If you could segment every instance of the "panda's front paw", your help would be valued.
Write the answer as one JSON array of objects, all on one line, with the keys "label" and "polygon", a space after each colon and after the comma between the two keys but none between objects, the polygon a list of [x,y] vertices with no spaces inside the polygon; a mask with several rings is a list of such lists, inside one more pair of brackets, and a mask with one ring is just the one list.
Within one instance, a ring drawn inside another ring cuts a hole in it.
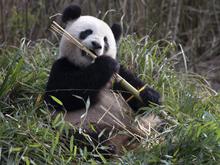
[{"label": "panda's front paw", "polygon": [[95,61],[95,64],[98,65],[99,69],[104,72],[106,72],[112,74],[118,72],[120,66],[118,62],[114,59],[108,56],[104,55],[97,57]]},{"label": "panda's front paw", "polygon": [[151,103],[157,104],[160,105],[161,103],[161,98],[159,93],[153,89],[148,87],[147,87],[142,91],[141,91],[140,95],[145,105],[147,106]]}]

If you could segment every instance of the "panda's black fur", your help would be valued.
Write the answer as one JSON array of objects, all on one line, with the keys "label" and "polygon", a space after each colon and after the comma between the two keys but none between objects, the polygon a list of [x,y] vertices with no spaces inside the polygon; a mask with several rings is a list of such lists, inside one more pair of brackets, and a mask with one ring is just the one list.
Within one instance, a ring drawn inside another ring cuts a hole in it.
[{"label": "panda's black fur", "polygon": [[[44,99],[49,107],[57,112],[64,110],[66,111],[66,120],[69,121],[78,127],[79,125],[80,116],[85,112],[85,103],[89,98],[90,102],[90,106],[86,120],[85,126],[83,127],[94,139],[98,140],[98,136],[103,129],[106,129],[107,134],[110,132],[115,125],[110,117],[106,117],[102,124],[95,123],[102,115],[99,109],[101,103],[110,102],[106,99],[113,100],[112,104],[120,104],[113,106],[112,111],[123,123],[126,126],[130,127],[129,123],[132,123],[132,119],[128,117],[124,119],[120,116],[119,107],[121,106],[127,109],[131,108],[136,113],[140,107],[149,106],[150,102],[157,104],[159,104],[160,96],[154,89],[147,87],[140,93],[143,103],[133,98],[127,103],[122,102],[132,96],[127,92],[121,92],[125,89],[118,82],[114,82],[113,86],[109,87],[109,82],[110,84],[114,73],[118,73],[120,75],[138,90],[145,84],[136,76],[119,64],[117,60],[104,53],[109,53],[111,47],[112,39],[105,36],[103,39],[103,45],[96,41],[91,41],[91,45],[90,49],[95,52],[103,47],[103,54],[97,56],[97,58],[89,64],[82,65],[73,60],[72,62],[68,56],[74,56],[78,54],[70,54],[62,56],[55,61],[50,72],[49,79],[46,86],[45,97]],[[67,24],[70,24],[81,17],[81,10],[79,6],[69,5],[64,11],[62,17],[62,21]],[[78,36],[74,36],[81,40],[93,35],[94,35],[92,29],[88,29],[81,31],[78,29],[74,30],[80,31]],[[121,29],[119,25],[115,24],[111,28],[111,32],[114,36],[116,42],[120,39]],[[120,101],[114,98],[115,96],[113,91],[110,95],[108,90],[118,91],[121,95]],[[96,131],[89,131],[88,124],[90,122],[95,124]],[[102,153],[107,152],[115,153],[114,147],[118,147],[113,145],[109,150],[102,150]],[[51,96],[55,97],[61,101],[63,105],[56,102]],[[81,57],[90,59],[84,54],[86,52],[81,52]],[[82,139],[81,134],[75,133],[79,139]],[[107,140],[107,135],[106,138],[102,139],[103,142]],[[65,47],[61,50],[65,49]]]},{"label": "panda's black fur", "polygon": [[[99,99],[98,96],[99,92],[109,81],[112,76],[118,69],[118,65],[116,61],[107,56],[101,56],[96,59],[95,63],[92,64],[85,68],[81,68],[75,65],[68,61],[68,59],[64,58],[59,59],[54,63],[51,71],[49,80],[47,86],[46,91],[52,91],[48,92],[45,98],[47,102],[52,103],[57,109],[61,109],[63,107],[59,107],[59,104],[56,104],[49,95],[52,95],[56,97],[61,100],[64,106],[67,111],[73,111],[85,107],[85,100],[90,99],[90,105],[97,103]],[[82,99],[73,96],[73,95],[82,97]],[[65,88],[67,90],[61,90]],[[53,90],[58,90],[54,92]]]}]

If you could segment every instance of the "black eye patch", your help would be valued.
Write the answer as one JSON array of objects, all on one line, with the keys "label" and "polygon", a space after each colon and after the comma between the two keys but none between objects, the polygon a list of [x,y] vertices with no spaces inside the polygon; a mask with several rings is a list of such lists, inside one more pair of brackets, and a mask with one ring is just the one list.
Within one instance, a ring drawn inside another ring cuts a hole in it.
[{"label": "black eye patch", "polygon": [[104,40],[105,45],[104,48],[105,52],[107,52],[109,48],[109,45],[107,37],[105,35]]},{"label": "black eye patch", "polygon": [[87,37],[93,33],[94,32],[90,29],[87,29],[87,30],[80,32],[79,39],[83,40]]}]

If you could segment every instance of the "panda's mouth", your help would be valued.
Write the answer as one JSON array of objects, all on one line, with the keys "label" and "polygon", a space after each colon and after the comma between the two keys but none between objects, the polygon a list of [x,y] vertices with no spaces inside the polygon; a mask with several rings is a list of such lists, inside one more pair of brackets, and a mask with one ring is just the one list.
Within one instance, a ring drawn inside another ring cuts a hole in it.
[{"label": "panda's mouth", "polygon": [[[82,50],[82,56],[85,56],[86,58],[93,59],[91,55],[90,55],[86,52]],[[96,56],[97,56],[96,52],[94,50],[90,49],[89,50]]]},{"label": "panda's mouth", "polygon": [[94,50],[90,49],[89,50],[96,56],[97,56],[96,52]]}]

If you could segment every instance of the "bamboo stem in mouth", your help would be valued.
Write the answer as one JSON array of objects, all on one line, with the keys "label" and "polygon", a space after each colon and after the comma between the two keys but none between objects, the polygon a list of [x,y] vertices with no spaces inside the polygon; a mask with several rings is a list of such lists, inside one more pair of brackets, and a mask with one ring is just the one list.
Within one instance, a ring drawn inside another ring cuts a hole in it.
[{"label": "bamboo stem in mouth", "polygon": [[[57,22],[53,21],[51,27],[52,30],[56,32],[62,36],[63,35],[72,43],[78,47],[82,50],[84,51],[94,59],[97,57],[96,55],[80,42],[58,24]],[[124,79],[118,74],[116,73],[115,72],[114,77],[118,83],[120,83],[122,87],[126,89],[129,92],[137,99],[142,102],[142,100],[139,94],[140,94],[140,92]]]}]

